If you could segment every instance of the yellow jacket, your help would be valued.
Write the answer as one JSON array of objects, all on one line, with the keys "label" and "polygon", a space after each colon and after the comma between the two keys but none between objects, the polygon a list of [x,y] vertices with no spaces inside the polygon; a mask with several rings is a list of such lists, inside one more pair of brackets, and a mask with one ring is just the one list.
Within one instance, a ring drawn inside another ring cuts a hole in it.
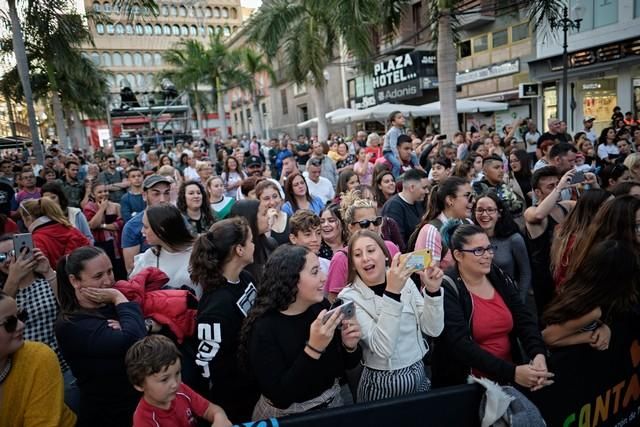
[{"label": "yellow jacket", "polygon": [[74,427],[76,420],[76,416],[64,403],[64,383],[57,356],[47,345],[37,342],[28,341],[12,356],[12,366],[9,374],[2,386],[2,395],[0,403],[0,427]]}]

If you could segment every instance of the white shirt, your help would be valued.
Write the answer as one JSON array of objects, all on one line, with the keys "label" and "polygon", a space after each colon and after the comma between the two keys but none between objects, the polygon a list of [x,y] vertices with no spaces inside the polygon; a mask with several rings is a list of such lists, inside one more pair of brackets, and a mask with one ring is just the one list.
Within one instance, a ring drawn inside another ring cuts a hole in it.
[{"label": "white shirt", "polygon": [[609,154],[614,155],[619,155],[619,150],[616,144],[607,145],[606,142],[605,144],[601,144],[599,145],[597,150],[597,154],[600,159],[608,159]]},{"label": "white shirt", "polygon": [[538,131],[530,132],[532,131],[527,131],[524,136],[526,144],[526,151],[529,153],[535,153],[537,148],[537,142],[539,139],[541,135]]},{"label": "white shirt", "polygon": [[191,280],[188,268],[190,257],[191,257],[192,247],[179,252],[170,252],[165,249],[160,250],[159,260],[151,247],[144,252],[135,256],[133,269],[129,276],[132,277],[147,267],[157,267],[169,277],[169,281],[163,286],[166,288],[179,289],[184,285],[194,290],[198,299],[202,296],[202,287],[198,284],[194,284]]},{"label": "white shirt", "polygon": [[196,169],[190,166],[189,166],[184,169],[183,173],[184,175],[185,181],[192,180],[199,181],[200,179],[199,175],[197,174]]},{"label": "white shirt", "polygon": [[309,193],[313,196],[320,198],[320,199],[324,205],[326,202],[333,199],[335,195],[335,191],[331,182],[327,178],[320,176],[318,183],[311,181],[305,171],[305,179],[307,183],[309,189]]}]

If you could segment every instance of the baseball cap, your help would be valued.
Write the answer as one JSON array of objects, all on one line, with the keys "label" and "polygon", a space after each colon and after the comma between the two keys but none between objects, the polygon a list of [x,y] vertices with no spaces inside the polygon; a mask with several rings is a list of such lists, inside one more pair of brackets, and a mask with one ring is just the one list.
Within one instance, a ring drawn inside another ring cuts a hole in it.
[{"label": "baseball cap", "polygon": [[593,121],[596,119],[592,116],[585,116],[583,120],[583,122]]},{"label": "baseball cap", "polygon": [[160,183],[165,183],[171,186],[172,182],[168,177],[167,177],[160,175],[154,174],[146,178],[143,182],[143,190],[145,191]]},{"label": "baseball cap", "polygon": [[258,156],[249,156],[245,161],[245,166],[247,167],[256,166],[262,166],[262,159]]}]

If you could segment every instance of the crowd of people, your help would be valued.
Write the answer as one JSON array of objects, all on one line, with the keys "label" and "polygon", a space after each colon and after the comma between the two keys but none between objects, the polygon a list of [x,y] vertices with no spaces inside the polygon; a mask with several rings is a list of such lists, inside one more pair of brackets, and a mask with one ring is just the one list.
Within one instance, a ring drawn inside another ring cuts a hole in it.
[{"label": "crowd of people", "polygon": [[[194,426],[204,422],[215,427],[412,394],[466,382],[469,374],[518,387],[525,395],[554,385],[554,373],[547,368],[548,352],[561,346],[588,345],[595,351],[608,351],[612,321],[637,307],[640,273],[640,126],[614,113],[611,125],[595,136],[592,117],[584,117],[584,129],[570,136],[563,121],[549,119],[547,132],[540,132],[532,119],[518,120],[497,134],[486,126],[453,135],[422,135],[409,129],[401,112],[391,114],[385,134],[359,132],[348,140],[337,134],[324,141],[299,135],[262,142],[244,137],[209,145],[198,141],[169,147],[137,147],[130,157],[106,149],[66,152],[51,144],[42,166],[26,151],[4,153],[0,168],[0,426]],[[417,254],[428,264],[414,265]]]}]

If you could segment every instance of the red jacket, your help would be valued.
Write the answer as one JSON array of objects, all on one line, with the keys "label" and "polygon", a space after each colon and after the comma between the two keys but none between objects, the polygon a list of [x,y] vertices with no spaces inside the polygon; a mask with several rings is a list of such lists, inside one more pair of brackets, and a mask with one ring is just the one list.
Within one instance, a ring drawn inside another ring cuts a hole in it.
[{"label": "red jacket", "polygon": [[32,239],[35,247],[41,250],[48,260],[54,270],[58,261],[61,257],[67,255],[77,248],[84,246],[90,246],[91,242],[78,230],[74,227],[68,227],[59,223],[51,221],[38,226],[32,231]]},{"label": "red jacket", "polygon": [[147,267],[128,280],[119,280],[114,286],[119,290],[131,301],[137,302],[141,307],[145,318],[152,318],[157,322],[168,327],[176,337],[178,343],[182,343],[185,337],[192,336],[195,331],[197,308],[197,299],[192,293],[186,290],[168,289],[162,289],[169,279],[165,273],[154,267]]}]

